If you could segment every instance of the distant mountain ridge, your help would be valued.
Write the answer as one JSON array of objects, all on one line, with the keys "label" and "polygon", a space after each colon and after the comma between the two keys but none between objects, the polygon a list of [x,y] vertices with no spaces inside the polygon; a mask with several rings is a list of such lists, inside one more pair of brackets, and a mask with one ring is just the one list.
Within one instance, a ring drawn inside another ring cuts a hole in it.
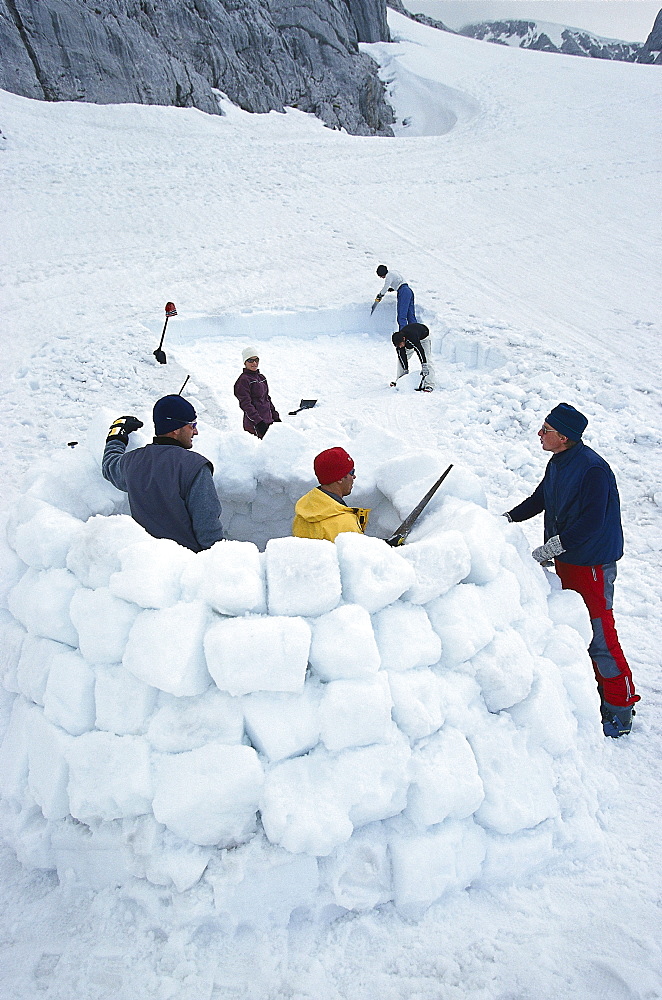
[{"label": "distant mountain ridge", "polygon": [[138,0],[0,0],[0,88],[38,100],[107,103],[138,103],[195,107],[210,113],[220,114],[216,91],[221,91],[243,109],[260,113],[292,106],[319,116],[328,126],[363,135],[390,134],[393,115],[372,59],[359,51],[359,42],[389,41],[385,0]]},{"label": "distant mountain ridge", "polygon": [[415,14],[406,9],[400,0],[388,0],[389,7],[416,21],[441,30],[503,45],[594,58],[652,64],[662,64],[662,10],[658,13],[652,30],[645,43],[629,42],[603,38],[589,31],[527,19],[512,19],[490,20],[469,24],[458,31],[451,29],[442,22],[423,14]]}]

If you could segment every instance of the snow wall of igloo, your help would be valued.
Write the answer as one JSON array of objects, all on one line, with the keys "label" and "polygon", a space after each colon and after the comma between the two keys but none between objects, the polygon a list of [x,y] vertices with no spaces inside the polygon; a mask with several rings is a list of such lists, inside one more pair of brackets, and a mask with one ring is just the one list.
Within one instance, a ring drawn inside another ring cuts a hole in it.
[{"label": "snow wall of igloo", "polygon": [[402,915],[416,917],[448,892],[515,881],[564,851],[593,849],[599,840],[600,732],[598,702],[586,649],[591,629],[583,603],[533,562],[520,528],[488,513],[479,479],[467,469],[455,467],[402,548],[396,551],[376,537],[342,534],[335,543],[289,538],[293,502],[312,486],[312,457],[322,448],[342,443],[356,460],[355,503],[373,507],[370,531],[383,537],[415,505],[453,456],[412,450],[406,442],[372,427],[352,434],[275,425],[262,443],[241,432],[217,432],[201,423],[197,448],[212,460],[230,540],[197,555],[167,540],[152,539],[126,513],[126,498],[102,479],[99,466],[109,414],[99,413],[82,448],[61,451],[33,470],[2,534],[2,682],[13,703],[0,752],[3,831],[22,862],[93,887],[149,882],[175,895],[193,891],[231,921],[287,921],[293,911],[320,916],[393,903]]}]

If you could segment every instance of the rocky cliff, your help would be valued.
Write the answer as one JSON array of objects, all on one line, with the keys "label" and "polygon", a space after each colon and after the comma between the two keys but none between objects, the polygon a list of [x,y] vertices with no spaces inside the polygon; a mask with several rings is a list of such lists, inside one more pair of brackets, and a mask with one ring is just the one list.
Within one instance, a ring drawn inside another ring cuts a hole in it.
[{"label": "rocky cliff", "polygon": [[651,32],[639,53],[637,59],[638,62],[651,63],[658,65],[662,65],[662,8],[658,13]]},{"label": "rocky cliff", "polygon": [[343,127],[353,134],[389,134],[392,114],[372,60],[359,52],[358,43],[389,39],[385,0],[123,0],[0,0],[0,87],[23,96],[52,101],[66,100],[112,103],[129,102],[196,107],[211,114],[220,112],[215,89],[249,112],[261,112],[293,106],[316,115],[331,127]]},{"label": "rocky cliff", "polygon": [[461,29],[460,34],[470,37],[502,44],[545,51],[603,59],[625,61],[635,61],[638,53],[642,47],[642,43],[633,43],[604,39],[585,31],[568,27],[548,26],[535,21],[515,20],[501,20],[469,25]]}]

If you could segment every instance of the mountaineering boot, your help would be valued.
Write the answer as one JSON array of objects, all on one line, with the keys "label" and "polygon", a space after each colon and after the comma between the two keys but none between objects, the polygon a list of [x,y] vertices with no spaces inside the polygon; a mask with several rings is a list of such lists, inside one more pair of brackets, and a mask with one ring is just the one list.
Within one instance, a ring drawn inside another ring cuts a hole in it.
[{"label": "mountaineering boot", "polygon": [[604,735],[607,737],[616,738],[629,734],[631,730],[633,711],[632,707],[614,706],[606,702],[602,702],[601,709]]}]

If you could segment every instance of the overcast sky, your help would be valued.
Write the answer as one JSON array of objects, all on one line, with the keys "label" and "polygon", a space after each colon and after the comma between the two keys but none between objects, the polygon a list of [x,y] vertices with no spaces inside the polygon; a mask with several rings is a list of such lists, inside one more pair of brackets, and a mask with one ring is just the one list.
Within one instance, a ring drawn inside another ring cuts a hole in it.
[{"label": "overcast sky", "polygon": [[645,41],[653,25],[656,16],[662,5],[662,0],[581,0],[404,0],[405,5],[413,12],[425,13],[442,21],[449,27],[457,29],[469,23],[482,20],[508,18],[529,18],[586,29],[602,36],[629,41]]}]

